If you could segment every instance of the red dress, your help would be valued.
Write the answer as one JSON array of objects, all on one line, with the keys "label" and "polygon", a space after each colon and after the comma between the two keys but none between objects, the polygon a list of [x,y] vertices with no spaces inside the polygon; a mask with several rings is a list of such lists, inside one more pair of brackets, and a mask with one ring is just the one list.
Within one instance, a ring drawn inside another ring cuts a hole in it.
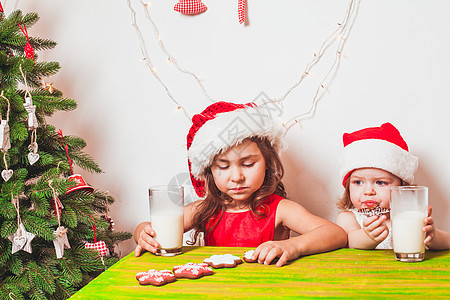
[{"label": "red dress", "polygon": [[276,213],[279,202],[285,198],[272,194],[265,199],[260,208],[265,210],[269,214],[264,219],[254,215],[251,211],[237,212],[223,212],[223,216],[217,225],[205,238],[205,246],[240,247],[256,247],[264,242],[273,240],[274,236],[275,222]]}]

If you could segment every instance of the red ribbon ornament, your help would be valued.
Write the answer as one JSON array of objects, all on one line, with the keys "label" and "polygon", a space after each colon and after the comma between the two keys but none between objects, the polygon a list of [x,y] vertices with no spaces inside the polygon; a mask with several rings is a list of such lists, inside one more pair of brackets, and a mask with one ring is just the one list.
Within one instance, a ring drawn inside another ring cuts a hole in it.
[{"label": "red ribbon ornament", "polygon": [[19,22],[18,25],[27,39],[27,45],[26,43],[24,50],[26,59],[27,58],[35,59],[34,58],[34,50],[29,41],[29,38],[27,30],[25,25],[22,27]]},{"label": "red ribbon ornament", "polygon": [[59,128],[58,133],[61,137],[61,141],[64,148],[66,152],[67,157],[69,164],[72,176],[74,173],[73,174],[72,164],[73,164],[72,160],[71,160],[68,152],[68,148],[66,144],[64,144],[63,139],[63,133],[61,129],[60,130]]}]

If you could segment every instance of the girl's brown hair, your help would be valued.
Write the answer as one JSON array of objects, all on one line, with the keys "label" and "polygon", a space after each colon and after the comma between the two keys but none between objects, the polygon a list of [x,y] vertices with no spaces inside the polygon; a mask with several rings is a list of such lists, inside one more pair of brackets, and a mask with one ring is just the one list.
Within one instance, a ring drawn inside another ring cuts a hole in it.
[{"label": "girl's brown hair", "polygon": [[[283,184],[281,180],[284,174],[284,169],[277,151],[267,138],[253,137],[247,139],[256,143],[262,154],[265,160],[266,166],[266,174],[262,185],[252,196],[252,200],[250,204],[250,210],[255,217],[260,218],[265,218],[269,213],[268,208],[261,205],[267,196],[274,194],[286,198],[286,192]],[[232,201],[230,197],[219,190],[215,184],[210,166],[203,171],[203,175],[207,192],[204,200],[197,205],[197,210],[193,216],[193,224],[194,234],[191,241],[188,241],[188,244],[194,245],[202,232],[206,235],[213,230],[220,220],[227,207]],[[228,149],[221,151],[222,153]]]}]

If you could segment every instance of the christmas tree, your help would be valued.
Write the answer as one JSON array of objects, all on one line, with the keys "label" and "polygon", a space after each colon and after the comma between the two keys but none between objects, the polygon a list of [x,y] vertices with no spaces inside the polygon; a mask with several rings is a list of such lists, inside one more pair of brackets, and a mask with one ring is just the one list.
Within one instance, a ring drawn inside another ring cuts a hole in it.
[{"label": "christmas tree", "polygon": [[28,29],[40,19],[36,13],[23,13],[18,9],[6,17],[3,10],[0,14],[0,157],[1,174],[0,215],[0,299],[66,299],[119,259],[114,250],[114,245],[131,237],[130,233],[114,231],[114,224],[108,214],[108,207],[114,200],[108,193],[93,189],[83,181],[81,177],[73,174],[73,164],[91,173],[100,173],[101,169],[91,157],[82,151],[86,144],[83,139],[73,136],[64,136],[62,131],[47,123],[46,118],[58,111],[70,111],[76,109],[76,101],[63,97],[63,93],[42,79],[57,73],[60,67],[57,62],[39,62],[36,52],[56,47],[55,41],[28,36]]}]

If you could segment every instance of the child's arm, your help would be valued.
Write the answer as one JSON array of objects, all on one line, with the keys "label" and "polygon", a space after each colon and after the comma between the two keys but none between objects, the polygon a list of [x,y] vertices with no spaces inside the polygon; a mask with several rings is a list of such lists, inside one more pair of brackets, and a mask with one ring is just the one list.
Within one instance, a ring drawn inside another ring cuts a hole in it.
[{"label": "child's arm", "polygon": [[329,251],[346,246],[347,240],[347,236],[342,228],[333,223],[312,214],[300,205],[290,200],[282,200],[277,209],[275,226],[283,226],[300,234],[299,236],[281,241],[271,241],[263,243],[255,249],[252,259],[257,260],[261,263],[270,264],[273,259],[280,257],[276,265],[280,267],[290,260],[298,258],[300,256]]},{"label": "child's arm", "polygon": [[367,249],[375,249],[377,245],[385,239],[389,235],[389,230],[385,222],[387,216],[373,216],[366,219],[363,224],[363,228],[362,229],[356,220],[355,215],[351,212],[347,211],[343,211],[338,214],[336,221],[337,224],[343,228],[346,232],[348,236],[348,248]]},{"label": "child's arm", "polygon": [[423,230],[427,233],[424,242],[429,249],[436,250],[446,250],[450,249],[450,233],[436,229],[434,226],[434,222],[431,216],[432,211],[431,206],[428,206],[428,217],[425,218],[425,225]]},{"label": "child's arm", "polygon": [[[156,234],[151,225],[151,222],[141,222],[136,228],[134,234],[134,238],[137,245],[135,249],[135,256],[140,256],[143,252],[148,251],[152,253],[156,253],[157,249],[160,245],[154,238]],[[192,228],[192,221],[193,215],[196,205],[202,201],[198,201],[189,204],[185,206],[184,211],[184,233]]]}]

